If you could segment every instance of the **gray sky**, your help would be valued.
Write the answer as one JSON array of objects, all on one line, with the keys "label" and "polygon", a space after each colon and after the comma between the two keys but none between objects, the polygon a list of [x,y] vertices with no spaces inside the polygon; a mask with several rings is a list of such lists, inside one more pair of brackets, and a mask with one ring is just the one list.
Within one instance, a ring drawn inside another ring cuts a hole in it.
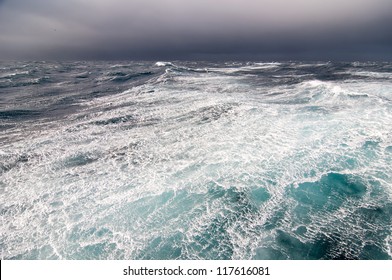
[{"label": "gray sky", "polygon": [[53,0],[0,0],[0,59],[223,59],[288,60],[292,59],[329,60],[392,60],[392,0],[225,0],[69,0],[65,1]]}]

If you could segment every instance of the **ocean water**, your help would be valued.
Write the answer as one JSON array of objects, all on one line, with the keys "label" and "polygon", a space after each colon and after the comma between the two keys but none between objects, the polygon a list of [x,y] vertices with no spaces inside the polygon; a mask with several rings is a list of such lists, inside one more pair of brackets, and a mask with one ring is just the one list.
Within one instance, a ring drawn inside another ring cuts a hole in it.
[{"label": "ocean water", "polygon": [[0,255],[2,259],[392,259],[392,63],[309,63],[293,62],[281,63],[139,62],[112,62],[34,62],[0,63]]}]

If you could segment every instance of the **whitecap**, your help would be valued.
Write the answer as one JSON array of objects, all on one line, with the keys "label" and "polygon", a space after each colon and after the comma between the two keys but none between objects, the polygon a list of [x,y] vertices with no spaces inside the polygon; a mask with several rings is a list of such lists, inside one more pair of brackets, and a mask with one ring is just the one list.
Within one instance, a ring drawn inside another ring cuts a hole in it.
[{"label": "whitecap", "polygon": [[163,62],[159,61],[155,63],[155,66],[162,67],[168,66],[172,66],[174,65],[170,62]]}]

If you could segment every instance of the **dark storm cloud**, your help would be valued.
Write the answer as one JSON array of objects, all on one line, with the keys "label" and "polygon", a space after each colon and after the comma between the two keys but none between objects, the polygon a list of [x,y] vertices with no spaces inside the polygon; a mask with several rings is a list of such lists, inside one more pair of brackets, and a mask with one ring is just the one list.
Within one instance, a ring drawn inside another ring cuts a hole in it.
[{"label": "dark storm cloud", "polygon": [[72,0],[64,1],[46,0],[24,1],[20,0],[0,1],[0,54],[0,58],[49,59],[377,59],[392,60],[392,50],[392,15],[392,0],[332,0],[328,1],[308,0],[295,0],[291,1],[279,0],[217,0],[213,1],[201,0],[197,1],[167,0],[114,0],[110,1],[88,0]]}]

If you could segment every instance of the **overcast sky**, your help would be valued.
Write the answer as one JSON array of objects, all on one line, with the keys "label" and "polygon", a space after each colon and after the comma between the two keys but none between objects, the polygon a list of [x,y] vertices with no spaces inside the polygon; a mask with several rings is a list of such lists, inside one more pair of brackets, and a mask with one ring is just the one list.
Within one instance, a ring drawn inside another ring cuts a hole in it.
[{"label": "overcast sky", "polygon": [[306,59],[315,60],[392,60],[392,0],[197,0],[48,0],[0,0],[0,59],[176,59],[226,59],[281,60]]}]

